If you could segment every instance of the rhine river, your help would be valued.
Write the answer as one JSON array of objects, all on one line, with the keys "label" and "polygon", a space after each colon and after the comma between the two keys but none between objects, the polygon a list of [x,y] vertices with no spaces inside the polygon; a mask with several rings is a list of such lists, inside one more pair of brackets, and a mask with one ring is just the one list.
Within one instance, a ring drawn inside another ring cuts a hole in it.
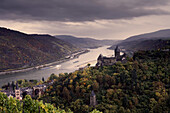
[{"label": "rhine river", "polygon": [[86,66],[89,62],[93,67],[96,64],[98,56],[101,54],[105,56],[112,56],[114,54],[113,50],[106,49],[110,46],[105,46],[95,49],[88,49],[91,50],[87,53],[81,55],[77,58],[73,59],[70,60],[60,64],[47,67],[39,69],[40,70],[32,70],[27,72],[17,73],[2,75],[0,75],[0,88],[3,85],[8,83],[9,82],[15,81],[21,79],[28,79],[26,80],[34,79],[41,80],[43,76],[46,80],[53,72],[55,74],[64,73],[68,72],[66,73],[72,72],[79,69],[80,68]]}]

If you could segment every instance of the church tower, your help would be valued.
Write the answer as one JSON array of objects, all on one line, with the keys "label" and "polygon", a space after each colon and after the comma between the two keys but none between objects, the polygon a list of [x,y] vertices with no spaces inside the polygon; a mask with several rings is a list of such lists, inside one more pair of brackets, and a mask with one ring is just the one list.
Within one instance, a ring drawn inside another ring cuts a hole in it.
[{"label": "church tower", "polygon": [[19,86],[18,88],[18,83],[16,83],[15,95],[16,99],[21,100],[22,100],[22,98],[20,94],[21,92]]},{"label": "church tower", "polygon": [[116,46],[115,51],[115,56],[116,58],[120,57],[120,50],[118,46]]},{"label": "church tower", "polygon": [[94,92],[95,91],[92,91],[90,97],[90,106],[94,106],[97,105],[96,96]]}]

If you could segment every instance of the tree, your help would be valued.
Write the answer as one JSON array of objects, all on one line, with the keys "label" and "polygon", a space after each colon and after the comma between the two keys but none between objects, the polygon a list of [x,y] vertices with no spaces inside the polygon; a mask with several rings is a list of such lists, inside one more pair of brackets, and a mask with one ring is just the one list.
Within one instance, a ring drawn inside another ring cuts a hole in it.
[{"label": "tree", "polygon": [[45,80],[43,76],[42,79],[43,83]]},{"label": "tree", "polygon": [[99,88],[99,83],[96,81],[95,81],[92,86],[93,90],[97,92]]},{"label": "tree", "polygon": [[69,90],[68,90],[66,86],[65,88],[64,86],[63,91],[62,93],[64,98],[67,99],[68,102],[71,98]]},{"label": "tree", "polygon": [[75,89],[77,97],[81,96],[80,95],[80,87],[78,85]]},{"label": "tree", "polygon": [[54,73],[50,75],[49,80],[53,80],[58,78],[57,75],[55,75]]},{"label": "tree", "polygon": [[[45,103],[44,105],[42,101],[34,100],[28,95],[21,101],[20,101],[15,98],[9,98],[4,94],[0,92],[0,112],[5,113],[23,113],[21,112],[26,113],[66,113],[65,110],[63,110],[59,108],[58,109],[56,108],[52,105],[48,103],[49,104]],[[68,111],[69,113],[73,113],[69,110]]]},{"label": "tree", "polygon": [[120,113],[125,113],[125,111],[124,107],[120,107],[118,111]]}]

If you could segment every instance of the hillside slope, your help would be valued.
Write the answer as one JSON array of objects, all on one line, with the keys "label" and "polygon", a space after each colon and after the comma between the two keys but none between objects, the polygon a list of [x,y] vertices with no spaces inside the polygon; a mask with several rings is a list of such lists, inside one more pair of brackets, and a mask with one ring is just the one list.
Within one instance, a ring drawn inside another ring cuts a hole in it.
[{"label": "hillside slope", "polygon": [[163,29],[165,30],[160,30],[155,32],[143,34],[130,37],[124,40],[123,42],[132,41],[138,41],[149,40],[153,40],[162,39],[163,40],[170,39],[170,29]]},{"label": "hillside slope", "polygon": [[34,66],[42,64],[47,63],[58,60],[69,54],[78,50],[76,47],[71,44],[68,43],[56,38],[49,35],[30,35],[22,33],[17,31],[11,30],[4,28],[0,28],[0,65],[0,71],[3,71],[9,69],[25,68],[27,67]]},{"label": "hillside slope", "polygon": [[90,38],[80,38],[68,35],[56,35],[55,37],[68,42],[76,46],[76,47],[83,48],[94,48],[106,45],[112,45],[120,41],[118,40],[98,40]]},{"label": "hillside slope", "polygon": [[70,109],[76,113],[87,113],[85,112],[90,111],[95,108],[90,105],[91,92],[94,91],[96,95],[97,104],[95,107],[96,109],[105,113],[161,113],[170,111],[169,104],[170,100],[169,91],[170,86],[169,75],[170,67],[169,69],[170,55],[169,51],[163,51],[158,50],[154,51],[141,51],[135,52],[134,56],[125,63],[118,62],[112,66],[94,67],[88,67],[82,70],[78,70],[74,72],[61,74],[59,76],[52,74],[48,80],[55,80],[54,84],[47,88],[45,93],[40,100],[53,104],[61,108],[62,106],[65,110]]},{"label": "hillside slope", "polygon": [[[165,29],[167,30],[162,30],[150,33],[143,34],[135,36],[130,37],[124,40],[118,44],[118,45],[127,50],[133,51],[142,50],[152,50],[159,49],[165,46],[170,46],[170,29]],[[115,47],[115,45],[114,45],[110,47],[110,49],[114,49]]]},{"label": "hillside slope", "polygon": [[[158,39],[160,40],[151,40],[137,41],[125,42],[117,44],[122,48],[125,48],[127,52],[128,51],[132,51],[145,50],[155,50],[163,48],[169,46],[170,48],[170,40],[164,40]],[[115,47],[115,45],[114,45],[109,48],[110,49],[114,49]]]}]

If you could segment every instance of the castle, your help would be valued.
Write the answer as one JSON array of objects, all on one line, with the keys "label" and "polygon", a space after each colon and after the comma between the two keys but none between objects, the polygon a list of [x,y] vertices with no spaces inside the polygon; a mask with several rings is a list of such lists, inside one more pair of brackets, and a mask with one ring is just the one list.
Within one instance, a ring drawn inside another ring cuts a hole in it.
[{"label": "castle", "polygon": [[97,62],[96,66],[106,66],[115,64],[117,61],[121,61],[122,62],[126,60],[126,54],[125,53],[122,55],[120,55],[120,50],[118,46],[117,45],[114,51],[115,55],[115,57],[110,57],[102,56],[104,55],[100,54],[97,60]]}]

